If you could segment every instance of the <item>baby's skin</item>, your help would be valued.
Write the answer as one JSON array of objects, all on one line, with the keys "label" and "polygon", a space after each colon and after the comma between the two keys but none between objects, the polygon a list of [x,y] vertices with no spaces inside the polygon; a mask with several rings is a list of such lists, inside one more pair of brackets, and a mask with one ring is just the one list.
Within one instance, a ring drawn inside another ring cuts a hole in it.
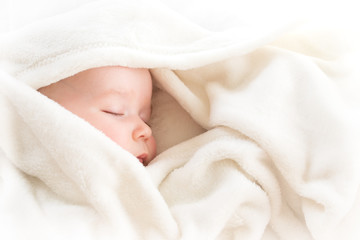
[{"label": "baby's skin", "polygon": [[147,123],[150,119],[151,113],[152,81],[149,69],[129,68],[118,66],[108,66],[89,69],[75,75],[39,89],[38,91],[61,105],[65,108],[88,122],[102,132],[116,143],[136,157],[146,166],[156,156],[156,145],[151,129]]}]

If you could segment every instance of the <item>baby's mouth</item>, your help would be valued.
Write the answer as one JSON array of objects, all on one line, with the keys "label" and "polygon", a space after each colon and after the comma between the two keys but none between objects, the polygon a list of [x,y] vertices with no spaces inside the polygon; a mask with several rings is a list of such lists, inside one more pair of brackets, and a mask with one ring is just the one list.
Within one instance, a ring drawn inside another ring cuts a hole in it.
[{"label": "baby's mouth", "polygon": [[144,153],[138,156],[137,157],[140,162],[145,166],[148,164],[146,162],[148,154]]}]

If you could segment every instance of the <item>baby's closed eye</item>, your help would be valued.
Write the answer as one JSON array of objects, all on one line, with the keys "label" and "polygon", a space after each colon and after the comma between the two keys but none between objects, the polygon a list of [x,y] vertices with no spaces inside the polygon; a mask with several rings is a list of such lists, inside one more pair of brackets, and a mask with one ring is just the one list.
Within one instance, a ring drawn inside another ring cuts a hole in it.
[{"label": "baby's closed eye", "polygon": [[107,114],[109,114],[115,116],[124,116],[124,113],[119,111],[104,110],[101,111]]}]

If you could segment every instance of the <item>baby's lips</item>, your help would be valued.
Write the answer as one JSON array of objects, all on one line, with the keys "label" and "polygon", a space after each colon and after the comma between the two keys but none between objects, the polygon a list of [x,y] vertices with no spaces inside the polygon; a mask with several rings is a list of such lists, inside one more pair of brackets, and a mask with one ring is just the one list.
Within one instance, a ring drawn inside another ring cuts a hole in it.
[{"label": "baby's lips", "polygon": [[144,165],[148,164],[146,162],[148,155],[147,153],[144,153],[137,156],[137,157],[140,162]]}]

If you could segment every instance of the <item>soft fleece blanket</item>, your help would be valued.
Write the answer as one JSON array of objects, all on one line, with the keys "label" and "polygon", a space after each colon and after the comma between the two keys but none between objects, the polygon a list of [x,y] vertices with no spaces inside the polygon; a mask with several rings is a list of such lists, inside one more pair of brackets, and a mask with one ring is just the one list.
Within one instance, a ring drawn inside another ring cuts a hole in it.
[{"label": "soft fleece blanket", "polygon": [[[216,21],[204,12],[192,18],[191,11],[180,13],[172,6],[156,1],[99,1],[59,11],[57,15],[43,18],[3,32],[0,41],[0,239],[267,239],[297,239],[301,240],[360,239],[360,217],[360,143],[359,52],[355,35],[336,31],[323,25],[309,24],[284,25],[270,17],[255,22],[248,18],[229,14],[219,20],[221,24],[211,25]],[[86,69],[106,65],[150,68],[156,88],[154,92],[152,128],[158,143],[159,154],[147,168],[143,167],[137,159],[117,145],[92,126],[36,91],[40,87],[47,85]],[[242,4],[241,12],[246,13],[246,5]]]}]

